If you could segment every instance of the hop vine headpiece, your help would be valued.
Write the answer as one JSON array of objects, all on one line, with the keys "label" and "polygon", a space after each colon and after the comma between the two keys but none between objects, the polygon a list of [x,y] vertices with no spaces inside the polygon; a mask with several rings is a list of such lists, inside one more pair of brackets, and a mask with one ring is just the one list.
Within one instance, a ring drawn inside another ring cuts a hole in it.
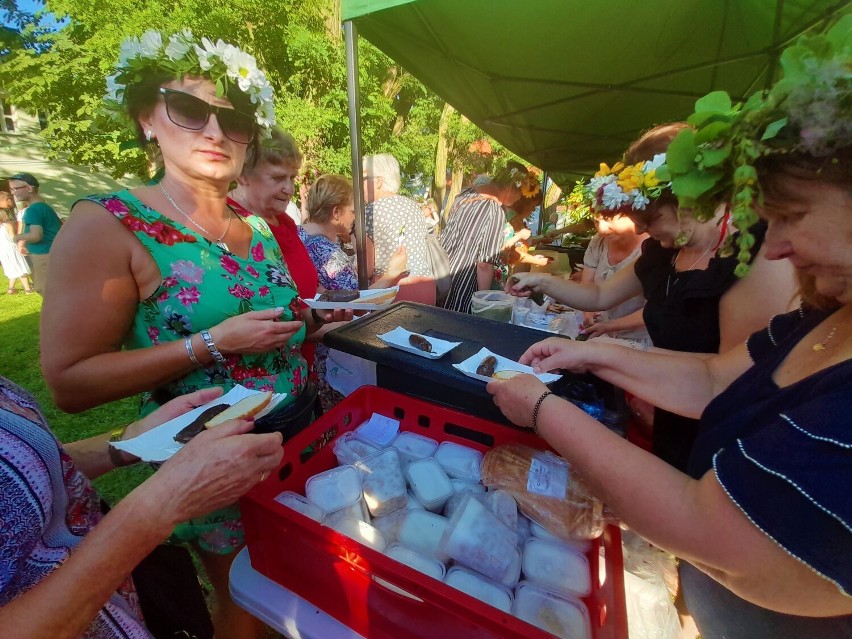
[{"label": "hop vine headpiece", "polygon": [[739,231],[737,275],[742,276],[747,272],[754,240],[748,229],[759,219],[755,207],[763,205],[755,163],[761,157],[780,154],[799,153],[818,158],[828,158],[836,151],[852,144],[852,15],[846,15],[824,35],[804,36],[783,52],[780,59],[781,77],[770,89],[753,95],[743,104],[733,104],[727,93],[718,90],[696,101],[695,111],[687,120],[696,130],[682,130],[667,148],[667,168],[662,171],[661,179],[671,179],[671,185],[681,207],[692,209],[694,216],[700,220],[711,219],[720,200],[731,201],[733,222]]},{"label": "hop vine headpiece", "polygon": [[129,37],[122,42],[115,73],[107,78],[107,92],[105,99],[108,109],[117,117],[127,121],[125,106],[127,88],[156,72],[173,74],[176,80],[189,76],[205,77],[215,84],[217,96],[225,97],[235,89],[245,94],[254,106],[254,118],[266,138],[275,124],[273,90],[264,73],[258,69],[255,58],[237,47],[219,40],[215,44],[204,36],[198,42],[188,29],[167,36],[155,30],[149,30],[140,37]]},{"label": "hop vine headpiece", "polygon": [[668,184],[661,181],[658,175],[659,168],[666,163],[666,153],[655,155],[652,160],[626,166],[622,162],[618,162],[611,167],[604,163],[600,163],[600,170],[584,185],[584,192],[590,206],[595,212],[610,216],[637,210],[644,210],[651,200],[659,197]]}]

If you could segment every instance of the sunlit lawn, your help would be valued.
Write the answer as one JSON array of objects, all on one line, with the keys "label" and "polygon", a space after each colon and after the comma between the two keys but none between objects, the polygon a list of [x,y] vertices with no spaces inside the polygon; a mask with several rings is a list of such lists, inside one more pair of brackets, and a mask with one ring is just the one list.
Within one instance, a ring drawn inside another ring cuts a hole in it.
[{"label": "sunlit lawn", "polygon": [[[41,299],[40,295],[25,295],[21,292],[14,295],[0,294],[0,374],[30,391],[38,400],[54,433],[64,442],[72,441],[101,433],[134,420],[138,403],[137,398],[130,398],[112,403],[74,415],[64,413],[55,406],[42,376],[39,364],[39,322]],[[110,504],[123,496],[150,474],[151,470],[143,465],[114,471],[96,480],[95,485]]]}]

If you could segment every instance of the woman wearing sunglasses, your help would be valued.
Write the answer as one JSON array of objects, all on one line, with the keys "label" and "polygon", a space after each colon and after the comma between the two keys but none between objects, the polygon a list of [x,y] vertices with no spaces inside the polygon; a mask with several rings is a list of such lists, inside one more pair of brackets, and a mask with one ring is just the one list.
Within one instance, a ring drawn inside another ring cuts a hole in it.
[{"label": "woman wearing sunglasses", "polygon": [[[42,314],[42,367],[55,400],[62,410],[75,412],[142,392],[142,414],[153,411],[160,397],[176,396],[214,385],[229,388],[236,385],[288,394],[283,405],[293,405],[306,384],[307,370],[299,348],[306,336],[327,320],[348,318],[346,312],[311,312],[304,309],[273,234],[262,218],[238,216],[226,203],[229,185],[239,177],[249,148],[257,146],[274,124],[272,89],[251,55],[221,41],[196,40],[188,30],[168,36],[152,31],[124,41],[116,73],[107,80],[107,104],[129,124],[139,141],[157,154],[164,172],[161,182],[110,194],[89,196],[77,203],[52,252],[52,277]],[[230,602],[227,584],[231,559],[244,542],[237,505],[178,526],[175,535],[196,545],[217,595],[214,622],[220,637],[253,637],[259,630],[253,619]]]}]

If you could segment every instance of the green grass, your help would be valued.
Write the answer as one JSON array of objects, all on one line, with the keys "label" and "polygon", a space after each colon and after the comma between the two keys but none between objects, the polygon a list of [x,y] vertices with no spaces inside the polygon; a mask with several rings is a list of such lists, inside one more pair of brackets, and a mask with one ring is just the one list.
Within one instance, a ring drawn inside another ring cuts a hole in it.
[{"label": "green grass", "polygon": [[[39,322],[42,297],[36,294],[26,295],[20,292],[14,295],[0,294],[0,374],[30,391],[38,400],[52,430],[62,442],[69,442],[99,434],[133,421],[137,415],[138,399],[134,397],[111,403],[74,415],[65,413],[56,407],[42,375],[39,363]],[[110,503],[114,503],[125,495],[153,472],[150,468],[144,465],[116,470],[96,480],[95,485],[103,497]],[[5,277],[0,282],[5,285]]]}]

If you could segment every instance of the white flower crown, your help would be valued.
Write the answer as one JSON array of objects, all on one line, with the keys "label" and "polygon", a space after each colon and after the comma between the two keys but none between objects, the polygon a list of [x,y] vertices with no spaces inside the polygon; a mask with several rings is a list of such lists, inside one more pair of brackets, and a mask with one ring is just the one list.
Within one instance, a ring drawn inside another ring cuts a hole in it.
[{"label": "white flower crown", "polygon": [[654,155],[652,160],[626,166],[620,161],[611,168],[605,163],[600,163],[600,170],[589,181],[584,190],[591,207],[596,211],[613,214],[630,210],[644,210],[651,200],[658,198],[664,189],[668,187],[670,183],[662,183],[657,176],[657,170],[666,163],[666,153]]},{"label": "white flower crown", "polygon": [[141,81],[153,71],[174,73],[176,80],[188,76],[204,77],[212,81],[216,86],[217,95],[224,96],[234,87],[246,94],[255,106],[254,114],[256,122],[267,138],[275,122],[273,90],[264,73],[257,68],[255,57],[219,39],[215,44],[203,36],[198,43],[189,29],[169,35],[165,44],[161,33],[154,30],[146,31],[140,38],[130,37],[122,42],[116,72],[106,78],[107,92],[105,99],[110,110],[117,113],[124,112],[126,92],[128,86]]}]

